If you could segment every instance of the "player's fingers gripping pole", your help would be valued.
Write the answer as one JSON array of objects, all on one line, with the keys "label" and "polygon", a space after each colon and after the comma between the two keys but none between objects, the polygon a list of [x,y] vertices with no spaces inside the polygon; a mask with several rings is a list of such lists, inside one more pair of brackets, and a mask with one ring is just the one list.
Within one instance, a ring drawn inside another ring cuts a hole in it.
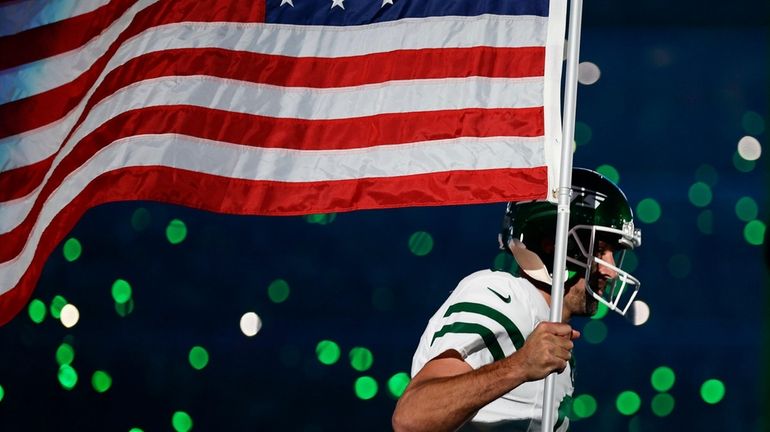
[{"label": "player's fingers gripping pole", "polygon": [[[555,254],[554,258],[550,318],[554,322],[560,322],[562,314],[564,286],[566,267],[566,250],[570,211],[570,193],[572,166],[572,161],[577,89],[577,74],[579,54],[580,30],[582,15],[582,0],[571,0],[569,19],[569,29],[564,103],[563,130],[558,196]],[[553,432],[554,424],[554,392],[556,375],[553,373],[546,377],[544,395],[542,421],[543,431]]]}]

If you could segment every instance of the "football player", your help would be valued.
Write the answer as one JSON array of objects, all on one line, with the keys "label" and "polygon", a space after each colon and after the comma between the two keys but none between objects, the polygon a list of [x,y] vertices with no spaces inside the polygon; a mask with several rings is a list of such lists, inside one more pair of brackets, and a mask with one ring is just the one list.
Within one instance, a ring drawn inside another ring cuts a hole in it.
[{"label": "football player", "polygon": [[[505,271],[485,270],[476,272],[463,279],[427,324],[413,359],[411,381],[398,403],[392,419],[395,431],[430,431],[479,430],[533,431],[541,429],[544,377],[557,371],[555,390],[556,405],[572,396],[573,388],[571,356],[574,341],[580,334],[567,323],[572,316],[592,316],[600,303],[621,314],[626,314],[639,289],[640,281],[622,269],[622,258],[626,250],[641,246],[641,232],[634,227],[632,211],[624,193],[612,182],[597,172],[577,168],[573,170],[562,323],[548,322],[550,313],[552,267],[555,246],[556,206],[549,202],[508,203],[499,238],[500,248],[512,254],[519,266],[516,276]],[[558,417],[556,431],[568,430],[569,418]]]}]

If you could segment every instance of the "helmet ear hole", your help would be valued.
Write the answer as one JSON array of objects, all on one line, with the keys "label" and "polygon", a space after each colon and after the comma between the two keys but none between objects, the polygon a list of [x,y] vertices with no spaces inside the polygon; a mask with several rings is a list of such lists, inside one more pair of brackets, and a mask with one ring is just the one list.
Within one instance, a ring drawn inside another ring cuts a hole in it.
[{"label": "helmet ear hole", "polygon": [[555,248],[555,242],[553,238],[549,238],[545,237],[540,240],[540,249],[543,253],[548,255],[551,256],[554,254]]}]

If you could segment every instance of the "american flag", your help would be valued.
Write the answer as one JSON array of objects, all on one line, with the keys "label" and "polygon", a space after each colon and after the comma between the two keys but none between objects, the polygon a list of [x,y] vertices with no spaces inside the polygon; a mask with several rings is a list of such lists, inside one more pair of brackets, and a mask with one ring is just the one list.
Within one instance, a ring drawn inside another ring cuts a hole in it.
[{"label": "american flag", "polygon": [[557,182],[560,128],[559,95],[566,9],[564,0],[23,0],[0,3],[0,325],[11,319],[28,301],[45,260],[86,210],[101,203],[129,200],[155,200],[225,213],[268,215],[292,215],[394,207],[482,203],[546,198]]}]

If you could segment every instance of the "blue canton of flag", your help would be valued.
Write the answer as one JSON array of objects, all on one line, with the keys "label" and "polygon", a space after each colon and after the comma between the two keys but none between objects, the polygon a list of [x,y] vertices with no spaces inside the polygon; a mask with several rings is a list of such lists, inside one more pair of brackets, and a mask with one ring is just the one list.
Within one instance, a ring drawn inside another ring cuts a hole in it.
[{"label": "blue canton of flag", "polygon": [[406,18],[419,18],[453,16],[477,16],[486,14],[499,15],[518,15],[547,17],[549,13],[549,0],[512,1],[492,0],[422,0],[418,1],[404,0],[268,0],[266,6],[266,22],[271,23],[336,26],[359,25],[400,20]]}]

